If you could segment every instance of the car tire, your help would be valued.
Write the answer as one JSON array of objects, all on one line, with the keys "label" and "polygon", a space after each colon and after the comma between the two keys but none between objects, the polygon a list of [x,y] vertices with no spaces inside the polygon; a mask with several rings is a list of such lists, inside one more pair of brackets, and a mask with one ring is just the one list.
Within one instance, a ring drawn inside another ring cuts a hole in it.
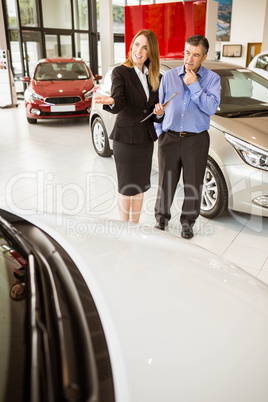
[{"label": "car tire", "polygon": [[219,167],[215,161],[209,156],[208,159],[204,178],[203,185],[203,190],[202,194],[200,215],[208,219],[217,218],[225,214],[228,208],[228,192],[225,180],[223,175]]},{"label": "car tire", "polygon": [[110,157],[113,153],[114,152],[110,149],[108,136],[107,133],[105,126],[101,118],[97,117],[93,121],[91,129],[92,133],[92,140],[94,148],[97,154],[102,157]]},{"label": "car tire", "polygon": [[27,120],[29,124],[36,124],[37,123],[37,119],[27,117]]}]

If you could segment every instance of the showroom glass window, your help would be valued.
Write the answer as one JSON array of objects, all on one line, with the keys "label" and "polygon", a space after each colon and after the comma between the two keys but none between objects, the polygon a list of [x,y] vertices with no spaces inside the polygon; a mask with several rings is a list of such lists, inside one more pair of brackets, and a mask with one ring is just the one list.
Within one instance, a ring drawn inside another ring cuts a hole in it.
[{"label": "showroom glass window", "polygon": [[113,7],[113,32],[115,33],[119,33],[123,34],[125,33],[125,29],[124,10],[125,0],[114,0],[112,1]]},{"label": "showroom glass window", "polygon": [[124,41],[125,29],[124,8],[126,4],[125,0],[114,0],[112,1],[113,9],[113,22],[114,44],[114,62],[117,63],[123,62],[125,59],[125,45]]},{"label": "showroom glass window", "polygon": [[86,33],[75,33],[75,43],[76,53],[76,57],[80,57],[84,59],[86,63],[90,64],[89,63],[90,59],[88,43],[88,34]]},{"label": "showroom glass window", "polygon": [[88,4],[87,0],[74,0],[73,5],[74,3],[74,28],[78,30],[88,30]]},{"label": "showroom glass window", "polygon": [[29,26],[36,27],[40,25],[38,19],[38,13],[37,9],[36,0],[19,0],[19,8],[21,23],[22,26]]},{"label": "showroom glass window", "polygon": [[12,30],[8,32],[9,36],[9,39],[12,56],[12,62],[13,70],[15,78],[18,76],[19,78],[22,74],[22,62],[21,58],[19,41],[18,32],[17,30]]},{"label": "showroom glass window", "polygon": [[31,76],[37,63],[42,57],[42,50],[41,33],[38,31],[22,30],[23,57],[25,71],[27,72],[27,75]]},{"label": "showroom glass window", "polygon": [[[73,4],[74,6],[74,28],[77,30],[87,30],[88,32],[89,26],[88,22],[89,18],[88,5],[88,0],[74,0]],[[76,57],[80,57],[84,59],[88,64],[90,59],[88,41],[89,41],[88,37],[88,33],[82,33],[77,32],[75,35],[75,41]]]},{"label": "showroom glass window", "polygon": [[18,19],[16,9],[15,0],[6,0],[6,6],[8,17],[8,27],[10,28],[14,28],[18,27]]},{"label": "showroom glass window", "polygon": [[42,5],[43,21],[44,27],[49,28],[68,29],[72,29],[71,6],[70,0],[42,0]]},{"label": "showroom glass window", "polygon": [[35,65],[40,58],[58,56],[65,57],[81,57],[90,65],[95,74],[98,73],[98,60],[96,52],[97,39],[97,31],[95,25],[95,19],[96,7],[95,0],[2,0],[6,25],[8,48],[10,54],[12,69],[14,75],[16,91],[22,97],[26,88],[21,79],[24,76],[31,76]]}]

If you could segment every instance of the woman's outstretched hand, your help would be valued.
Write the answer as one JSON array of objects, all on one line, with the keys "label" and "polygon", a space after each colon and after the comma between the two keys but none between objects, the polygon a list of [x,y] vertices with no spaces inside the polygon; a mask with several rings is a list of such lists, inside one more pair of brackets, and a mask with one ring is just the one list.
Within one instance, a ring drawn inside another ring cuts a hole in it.
[{"label": "woman's outstretched hand", "polygon": [[114,99],[112,97],[106,96],[94,96],[94,102],[100,104],[109,105],[113,105],[114,103]]}]

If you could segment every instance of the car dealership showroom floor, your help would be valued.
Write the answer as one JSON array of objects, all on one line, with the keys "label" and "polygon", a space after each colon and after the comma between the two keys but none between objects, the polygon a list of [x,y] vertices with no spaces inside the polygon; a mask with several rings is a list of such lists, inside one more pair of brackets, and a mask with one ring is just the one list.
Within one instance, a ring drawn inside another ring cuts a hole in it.
[{"label": "car dealership showroom floor", "polygon": [[[39,120],[37,124],[27,124],[23,102],[19,100],[18,107],[0,109],[1,123],[0,133],[1,143],[0,151],[1,161],[0,206],[9,208],[12,212],[27,216],[32,213],[43,214],[53,214],[85,215],[90,218],[113,219],[119,219],[117,209],[117,183],[114,161],[112,157],[102,158],[96,154],[93,147],[87,118],[58,120]],[[179,193],[172,207],[172,219],[169,224],[167,231],[178,237],[178,241],[190,242],[209,250],[238,265],[245,270],[268,284],[268,218],[253,216],[232,211],[220,218],[212,220],[199,217],[194,228],[195,236],[190,240],[180,239],[180,226],[179,222],[181,199]],[[158,173],[153,170],[151,180],[152,188],[145,193],[144,203],[140,223],[148,236],[151,230],[155,232],[154,206],[157,189]]]}]

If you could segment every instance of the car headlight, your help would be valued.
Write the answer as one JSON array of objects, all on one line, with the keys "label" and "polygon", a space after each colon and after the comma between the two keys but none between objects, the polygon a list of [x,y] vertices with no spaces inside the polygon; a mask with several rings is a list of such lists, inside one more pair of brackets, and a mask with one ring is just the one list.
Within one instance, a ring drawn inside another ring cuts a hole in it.
[{"label": "car headlight", "polygon": [[93,89],[92,87],[92,89],[84,94],[84,98],[87,99],[92,98],[93,94],[94,87]]},{"label": "car headlight", "polygon": [[36,93],[32,88],[28,88],[27,90],[29,99],[40,101],[44,100],[43,99],[43,97]]},{"label": "car headlight", "polygon": [[244,162],[256,168],[268,171],[268,152],[251,144],[237,138],[229,134],[225,133],[225,138],[235,149]]}]

